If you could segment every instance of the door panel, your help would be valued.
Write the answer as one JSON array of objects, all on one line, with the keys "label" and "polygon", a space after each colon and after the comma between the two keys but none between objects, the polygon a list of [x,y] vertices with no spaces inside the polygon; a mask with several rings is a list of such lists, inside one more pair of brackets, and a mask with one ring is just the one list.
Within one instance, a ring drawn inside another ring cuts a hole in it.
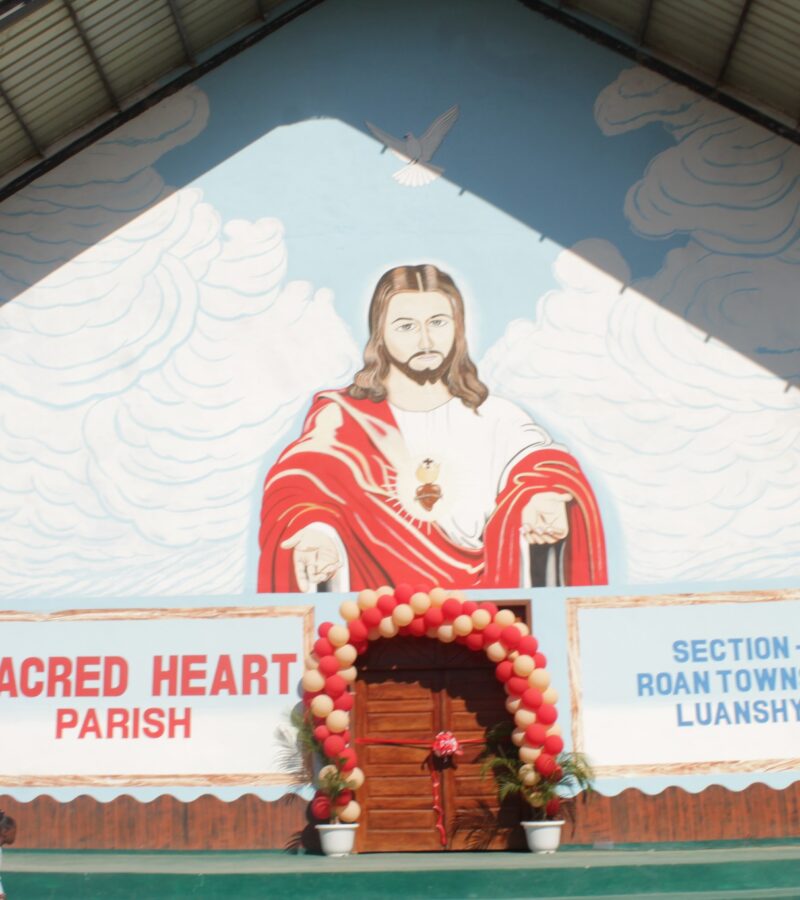
[{"label": "door panel", "polygon": [[[357,847],[360,852],[437,851],[443,850],[436,826],[430,772],[426,761],[433,736],[446,729],[454,732],[459,740],[484,738],[486,728],[506,719],[505,693],[494,677],[494,667],[480,654],[472,653],[462,646],[425,639],[399,638],[375,641],[359,663],[354,723],[356,738],[375,739],[419,740],[425,746],[415,747],[360,745],[357,752],[367,780],[358,797],[363,809]],[[498,811],[492,779],[480,779],[480,745],[465,744],[463,755],[445,763],[439,774],[449,849],[464,849],[467,845],[467,831],[462,827],[453,840],[453,830],[459,818],[474,817],[475,812],[488,817],[487,826],[493,830]],[[490,846],[499,848],[508,846],[509,823],[505,812],[500,812],[501,831]]]}]

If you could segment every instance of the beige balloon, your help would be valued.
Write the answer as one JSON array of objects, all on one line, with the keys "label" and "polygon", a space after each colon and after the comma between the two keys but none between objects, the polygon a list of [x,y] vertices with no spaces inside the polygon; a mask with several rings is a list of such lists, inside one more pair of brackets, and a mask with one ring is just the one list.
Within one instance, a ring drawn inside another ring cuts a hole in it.
[{"label": "beige balloon", "polygon": [[546,733],[549,735],[555,735],[562,736],[562,731],[561,726],[559,723],[555,723],[548,728]]},{"label": "beige balloon", "polygon": [[310,669],[305,672],[301,681],[303,689],[309,692],[316,692],[322,690],[325,685],[325,677],[316,669]]},{"label": "beige balloon", "polygon": [[326,718],[334,709],[334,703],[331,697],[325,694],[320,694],[311,701],[310,708],[313,715],[319,718]]},{"label": "beige balloon", "polygon": [[431,607],[431,601],[429,595],[423,592],[417,592],[410,597],[409,604],[416,615],[422,615]]},{"label": "beige balloon", "polygon": [[357,821],[361,814],[361,808],[358,802],[352,799],[338,814],[339,820],[344,823],[352,823]]},{"label": "beige balloon", "polygon": [[346,668],[341,670],[337,674],[345,680],[346,682],[351,683],[355,681],[358,676],[358,672],[356,666],[350,666]]},{"label": "beige balloon", "polygon": [[523,636],[526,636],[530,634],[530,629],[526,623],[521,620],[517,620],[515,624]]},{"label": "beige balloon", "polygon": [[334,765],[330,764],[322,767],[318,774],[318,779],[320,782],[326,777],[333,774],[338,772],[338,768]]},{"label": "beige balloon", "polygon": [[515,715],[521,706],[521,699],[518,697],[507,697],[505,704],[506,709],[510,714]]},{"label": "beige balloon", "polygon": [[376,593],[378,597],[386,595],[394,595],[394,589],[390,586],[384,585],[376,588]]},{"label": "beige balloon", "polygon": [[451,594],[440,587],[435,587],[430,592],[429,597],[431,606],[436,607],[441,607],[445,601]]},{"label": "beige balloon", "polygon": [[331,732],[336,733],[340,733],[346,730],[349,726],[350,719],[349,715],[346,711],[334,709],[327,715],[325,723]]},{"label": "beige balloon", "polygon": [[351,644],[346,644],[339,647],[334,650],[334,655],[341,665],[346,666],[352,665],[357,658],[357,652],[355,647]]},{"label": "beige balloon", "polygon": [[487,609],[478,609],[473,612],[471,616],[474,627],[479,630],[483,630],[492,620],[491,615]]},{"label": "beige balloon", "polygon": [[399,628],[407,625],[414,619],[414,611],[409,604],[398,604],[392,612],[392,618],[394,622]]},{"label": "beige balloon", "polygon": [[307,670],[313,669],[317,669],[319,665],[319,661],[316,655],[312,653],[305,656],[304,661],[304,668]]},{"label": "beige balloon", "polygon": [[530,725],[536,723],[536,713],[523,707],[522,707],[514,713],[514,720],[516,725],[521,728],[526,728]]},{"label": "beige balloon", "polygon": [[525,730],[521,728],[515,728],[511,734],[511,739],[515,746],[520,747],[522,746],[525,740]]},{"label": "beige balloon", "polygon": [[550,674],[544,669],[535,669],[528,677],[528,683],[533,687],[541,691],[545,691],[550,686]]},{"label": "beige balloon", "polygon": [[340,647],[349,642],[350,635],[348,629],[342,625],[334,625],[328,632],[327,637],[328,641],[335,647]]},{"label": "beige balloon", "polygon": [[515,624],[517,620],[513,611],[506,609],[502,609],[497,612],[494,617],[494,622],[502,627],[506,627]]},{"label": "beige balloon", "polygon": [[514,661],[513,668],[514,674],[520,677],[526,677],[534,671],[535,667],[535,661],[530,655],[519,655]]},{"label": "beige balloon", "polygon": [[459,589],[454,589],[447,592],[447,597],[450,598],[451,597],[456,599],[463,603],[467,601],[467,599],[463,591]]},{"label": "beige balloon", "polygon": [[356,767],[346,774],[346,784],[353,790],[357,790],[364,785],[365,777],[363,770],[358,767]]},{"label": "beige balloon", "polygon": [[539,782],[541,777],[532,764],[526,763],[520,767],[519,773],[520,779],[524,785],[530,787]]},{"label": "beige balloon", "polygon": [[357,599],[357,605],[362,611],[376,606],[378,601],[378,594],[375,590],[366,589],[359,592]]},{"label": "beige balloon", "polygon": [[519,748],[519,756],[522,761],[526,763],[535,763],[542,751],[541,748],[533,748],[527,745],[524,745]]},{"label": "beige balloon", "polygon": [[471,616],[463,614],[456,617],[456,618],[453,622],[453,627],[457,635],[461,636],[465,636],[471,633],[474,627]]},{"label": "beige balloon", "polygon": [[489,659],[494,662],[499,662],[505,659],[507,655],[506,650],[500,642],[495,642],[490,644],[486,649],[486,654]]},{"label": "beige balloon", "polygon": [[559,695],[555,688],[551,685],[542,694],[544,702],[549,704],[554,705],[558,702]]},{"label": "beige balloon", "polygon": [[455,641],[456,635],[454,628],[452,624],[441,624],[437,630],[437,636],[438,640],[444,643],[450,643]]},{"label": "beige balloon", "polygon": [[380,635],[386,638],[390,638],[396,636],[398,632],[398,628],[391,616],[385,616],[378,625],[378,628]]},{"label": "beige balloon", "polygon": [[346,621],[352,621],[360,617],[361,610],[356,601],[349,600],[341,603],[339,610],[341,617]]}]

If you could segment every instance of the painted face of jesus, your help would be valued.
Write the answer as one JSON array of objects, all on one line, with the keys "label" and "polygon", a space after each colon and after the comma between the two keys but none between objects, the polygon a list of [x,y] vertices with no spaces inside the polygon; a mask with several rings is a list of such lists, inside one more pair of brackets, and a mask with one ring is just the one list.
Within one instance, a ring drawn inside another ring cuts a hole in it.
[{"label": "painted face of jesus", "polygon": [[383,335],[385,347],[393,364],[405,374],[420,384],[436,382],[440,379],[450,364],[454,343],[454,324],[452,308],[449,298],[439,291],[409,291],[396,293],[390,300],[387,309]]}]

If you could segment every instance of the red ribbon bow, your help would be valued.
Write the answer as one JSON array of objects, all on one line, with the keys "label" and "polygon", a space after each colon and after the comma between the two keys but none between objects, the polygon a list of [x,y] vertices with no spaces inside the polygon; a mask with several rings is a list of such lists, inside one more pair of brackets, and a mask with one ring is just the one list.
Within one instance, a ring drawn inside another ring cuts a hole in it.
[{"label": "red ribbon bow", "polygon": [[463,751],[459,741],[453,733],[449,731],[442,731],[437,734],[434,739],[432,745],[432,751],[438,758],[449,758],[458,755],[462,755]]}]

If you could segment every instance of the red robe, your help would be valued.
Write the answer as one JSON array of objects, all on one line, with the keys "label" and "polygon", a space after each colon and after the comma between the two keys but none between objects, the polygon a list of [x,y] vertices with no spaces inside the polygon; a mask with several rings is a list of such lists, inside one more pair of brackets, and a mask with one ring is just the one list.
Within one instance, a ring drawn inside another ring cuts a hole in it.
[{"label": "red robe", "polygon": [[467,548],[452,541],[435,523],[419,520],[402,505],[392,487],[396,480],[392,449],[402,445],[402,438],[386,401],[354,400],[344,391],[326,391],[315,396],[300,437],[285,449],[266,477],[262,506],[258,587],[259,592],[298,592],[291,551],[279,545],[308,524],[324,523],[335,529],[347,550],[351,591],[404,582],[469,589],[519,587],[521,518],[524,507],[536,493],[545,491],[568,492],[575,500],[568,504],[569,531],[564,554],[564,571],[569,585],[605,584],[607,580],[604,535],[596,499],[576,460],[567,452],[550,448],[536,449],[524,455],[512,469],[485,526],[482,549]]}]

